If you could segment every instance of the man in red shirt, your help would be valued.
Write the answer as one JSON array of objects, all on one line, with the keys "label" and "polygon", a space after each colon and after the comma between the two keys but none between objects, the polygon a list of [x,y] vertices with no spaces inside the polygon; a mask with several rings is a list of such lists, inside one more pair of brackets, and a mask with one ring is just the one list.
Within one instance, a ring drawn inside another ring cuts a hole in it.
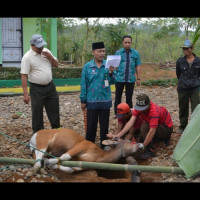
[{"label": "man in red shirt", "polygon": [[133,127],[138,117],[140,117],[145,121],[141,126],[141,140],[142,144],[140,144],[140,148],[143,149],[145,148],[146,150],[143,155],[144,160],[146,158],[156,156],[152,153],[150,153],[152,148],[152,142],[153,138],[156,138],[160,140],[164,140],[166,145],[169,145],[170,138],[173,131],[173,123],[170,114],[166,109],[165,107],[161,107],[150,101],[149,97],[145,94],[141,94],[137,96],[135,108],[132,114],[132,116],[123,129],[117,134],[112,137],[113,139],[122,137],[123,135],[129,131],[131,127]]}]

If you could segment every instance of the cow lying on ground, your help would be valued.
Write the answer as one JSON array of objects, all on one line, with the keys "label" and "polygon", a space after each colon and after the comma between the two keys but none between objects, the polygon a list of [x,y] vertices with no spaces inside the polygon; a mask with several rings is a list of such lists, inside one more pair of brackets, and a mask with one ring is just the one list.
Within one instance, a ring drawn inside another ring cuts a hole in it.
[{"label": "cow lying on ground", "polygon": [[[77,170],[82,170],[81,168],[73,167],[59,166],[57,162],[71,160],[81,161],[98,162],[113,163],[117,162],[120,158],[129,156],[133,154],[133,153],[137,151],[137,144],[127,143],[118,143],[115,148],[108,151],[105,151],[95,144],[87,140],[79,134],[71,129],[61,128],[63,129],[47,129],[41,130],[34,134],[31,139],[30,144],[31,151],[35,151],[35,156],[36,162],[32,170],[35,175],[42,166],[41,162],[43,158],[44,159],[45,165],[54,169],[60,168],[60,170],[70,173]],[[58,158],[45,158],[47,156],[42,152],[46,152]],[[41,152],[31,147],[35,147],[42,151]]]}]

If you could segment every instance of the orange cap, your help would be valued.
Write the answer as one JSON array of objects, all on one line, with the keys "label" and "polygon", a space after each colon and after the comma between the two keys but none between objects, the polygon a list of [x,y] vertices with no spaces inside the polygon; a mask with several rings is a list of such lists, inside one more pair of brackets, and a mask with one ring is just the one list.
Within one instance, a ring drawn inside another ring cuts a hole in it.
[{"label": "orange cap", "polygon": [[126,103],[120,103],[117,107],[117,112],[116,116],[117,118],[121,118],[127,113],[130,111],[130,108],[128,104]]}]

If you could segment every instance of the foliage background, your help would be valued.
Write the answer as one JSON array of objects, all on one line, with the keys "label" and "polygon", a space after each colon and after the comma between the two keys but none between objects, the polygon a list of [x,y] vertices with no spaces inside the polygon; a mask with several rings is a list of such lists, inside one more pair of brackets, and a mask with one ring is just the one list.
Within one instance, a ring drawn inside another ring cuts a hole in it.
[{"label": "foliage background", "polygon": [[[142,62],[153,62],[157,63],[161,62],[176,61],[182,54],[180,47],[186,39],[194,40],[195,31],[199,26],[199,18],[145,18],[145,20],[142,18],[58,18],[58,59],[61,61],[73,61],[75,66],[82,66],[87,62],[93,58],[91,51],[91,47],[93,42],[103,41],[105,45],[107,55],[114,54],[116,50],[122,48],[121,42],[123,35],[132,35],[133,43],[132,47],[139,51]],[[48,38],[50,34],[49,18],[39,18],[38,21],[42,26],[43,29],[47,34],[48,45],[50,45]],[[197,54],[199,55],[200,44],[197,40],[195,48]]]}]

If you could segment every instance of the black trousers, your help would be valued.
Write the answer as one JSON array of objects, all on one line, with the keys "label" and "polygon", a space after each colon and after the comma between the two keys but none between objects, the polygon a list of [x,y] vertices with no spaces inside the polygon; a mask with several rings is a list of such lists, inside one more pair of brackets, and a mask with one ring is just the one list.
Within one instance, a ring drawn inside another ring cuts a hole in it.
[{"label": "black trousers", "polygon": [[103,149],[104,145],[102,145],[102,141],[106,139],[107,139],[106,134],[108,134],[109,120],[110,113],[110,109],[87,109],[87,127],[86,140],[88,140],[94,143],[95,143],[96,134],[97,130],[97,125],[99,120],[100,128],[100,145]]},{"label": "black trousers", "polygon": [[193,112],[196,107],[200,102],[199,95],[199,90],[195,90],[195,91],[182,92],[178,92],[179,108],[179,114],[180,124],[180,128],[185,129],[188,123],[189,113],[189,101],[191,104],[191,112]]},{"label": "black trousers", "polygon": [[126,103],[130,106],[128,107],[133,108],[132,98],[133,94],[133,93],[135,82],[134,83],[124,82],[116,82],[115,85],[115,96],[114,111],[116,115],[117,109],[117,105],[121,103],[122,94],[123,92],[125,86]]},{"label": "black trousers", "polygon": [[43,116],[43,108],[44,106],[49,120],[51,124],[52,129],[55,128],[59,128],[60,126],[59,104],[59,97],[55,86],[53,82],[52,82],[46,86],[41,86],[36,84],[30,83],[30,91],[31,101],[32,121],[32,127],[33,133],[34,133],[42,129],[44,129]]}]

